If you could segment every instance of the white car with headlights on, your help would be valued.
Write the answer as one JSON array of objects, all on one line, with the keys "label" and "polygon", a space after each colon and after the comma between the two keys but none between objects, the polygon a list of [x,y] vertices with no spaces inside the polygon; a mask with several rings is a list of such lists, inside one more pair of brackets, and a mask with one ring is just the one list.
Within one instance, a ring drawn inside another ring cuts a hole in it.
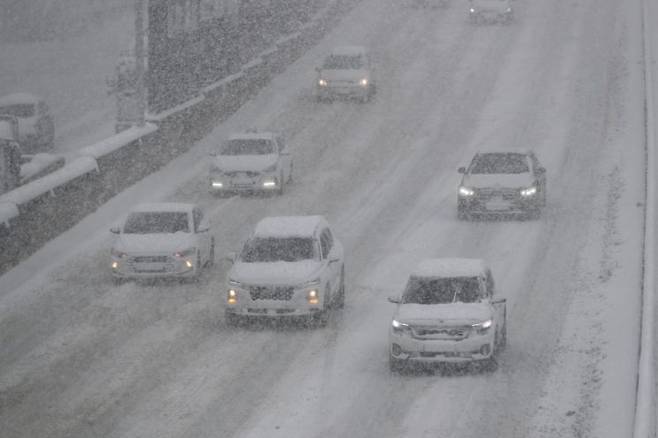
[{"label": "white car with headlights on", "polygon": [[509,23],[513,20],[514,12],[512,5],[511,0],[469,0],[469,18],[471,22],[475,24],[483,22],[500,22]]},{"label": "white car with headlights on", "polygon": [[153,203],[139,205],[130,212],[121,226],[109,230],[117,236],[111,248],[111,272],[117,282],[128,278],[139,279],[169,277],[178,278],[198,278],[203,266],[214,264],[214,238],[210,235],[209,224],[201,209],[197,205],[178,203]]},{"label": "white car with headlights on", "polygon": [[525,152],[497,152],[477,153],[468,167],[460,167],[458,170],[463,176],[458,188],[458,219],[467,219],[476,214],[481,215],[516,215],[520,214],[535,218],[539,217],[546,204],[546,171],[532,151]]},{"label": "white car with headlights on", "polygon": [[329,100],[335,97],[355,97],[366,103],[375,93],[375,80],[373,76],[373,66],[368,50],[360,46],[336,47],[325,59],[321,67],[315,68],[318,73],[316,80],[315,93],[317,101]]},{"label": "white car with headlights on", "polygon": [[325,325],[330,308],[342,308],[345,300],[343,247],[333,234],[326,220],[321,216],[290,216],[286,217],[268,217],[261,220],[239,254],[228,256],[234,262],[228,274],[228,283],[225,290],[227,324],[234,325],[246,317],[275,318],[294,318]]},{"label": "white car with headlights on", "polygon": [[496,354],[506,345],[506,299],[494,299],[494,281],[490,270],[481,259],[446,258],[425,260],[411,273],[404,291],[400,297],[390,297],[389,301],[398,304],[390,326],[389,337],[390,368],[394,371],[403,370],[406,365],[421,364],[478,362],[490,366],[495,365]]},{"label": "white car with headlights on", "polygon": [[227,139],[218,152],[212,154],[212,159],[209,172],[209,190],[216,194],[247,193],[283,193],[285,184],[292,181],[293,162],[284,137],[281,133],[269,132],[248,132],[234,135]]}]

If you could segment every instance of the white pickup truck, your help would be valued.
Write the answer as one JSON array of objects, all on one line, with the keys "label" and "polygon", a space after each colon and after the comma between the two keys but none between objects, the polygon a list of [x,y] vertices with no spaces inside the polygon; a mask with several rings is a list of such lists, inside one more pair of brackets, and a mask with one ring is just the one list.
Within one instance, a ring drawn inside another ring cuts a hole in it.
[{"label": "white pickup truck", "polygon": [[401,296],[388,298],[397,305],[389,330],[390,367],[392,371],[399,371],[409,364],[481,362],[489,368],[496,368],[496,354],[507,344],[506,299],[494,299],[494,281],[490,270],[481,259],[471,259],[449,258],[425,260],[413,271]]}]

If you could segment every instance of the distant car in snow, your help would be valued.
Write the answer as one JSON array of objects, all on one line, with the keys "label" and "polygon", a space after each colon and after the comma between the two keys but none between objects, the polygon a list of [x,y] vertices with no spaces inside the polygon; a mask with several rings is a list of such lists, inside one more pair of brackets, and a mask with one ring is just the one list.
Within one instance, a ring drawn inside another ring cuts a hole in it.
[{"label": "distant car in snow", "polygon": [[274,132],[247,132],[231,136],[212,157],[209,172],[209,190],[216,194],[245,193],[283,193],[285,185],[292,181],[293,162],[290,151],[282,134]]},{"label": "distant car in snow", "polygon": [[287,217],[268,217],[261,220],[239,254],[228,256],[234,262],[228,274],[226,305],[226,317],[228,325],[233,325],[246,317],[283,318],[292,317],[324,325],[327,321],[328,311],[333,308],[343,308],[345,299],[343,247],[333,234],[327,221],[321,216],[291,216]]},{"label": "distant car in snow", "polygon": [[509,23],[513,20],[514,12],[511,0],[469,0],[469,18],[471,22],[475,24],[483,22],[500,22]]},{"label": "distant car in snow", "polygon": [[458,219],[467,219],[474,214],[522,214],[537,218],[546,204],[546,171],[532,151],[526,152],[497,152],[477,153],[472,160],[468,168],[462,167],[457,170],[464,175],[458,188]]},{"label": "distant car in snow", "polygon": [[133,209],[120,227],[114,227],[110,231],[117,235],[111,249],[111,272],[116,281],[131,278],[137,279],[166,277],[179,278],[195,278],[199,276],[203,266],[214,264],[214,239],[210,234],[210,226],[201,209],[194,204],[172,203],[151,203],[140,205]]},{"label": "distant car in snow", "polygon": [[48,106],[41,98],[28,93],[15,93],[0,98],[0,114],[4,114],[14,116],[18,122],[18,127],[19,141],[23,153],[27,154],[31,154],[39,152],[49,152],[54,146],[54,139],[55,133],[54,122]]},{"label": "distant car in snow", "polygon": [[411,273],[402,296],[388,298],[397,305],[389,330],[389,363],[392,371],[400,371],[408,365],[419,364],[458,363],[476,362],[489,366],[495,366],[496,355],[505,347],[507,340],[506,311],[506,300],[494,298],[494,280],[490,269],[481,259],[446,258],[425,260]]},{"label": "distant car in snow", "polygon": [[315,88],[315,94],[318,101],[328,100],[337,97],[355,97],[366,103],[374,95],[376,88],[371,57],[367,49],[361,46],[346,46],[336,48],[325,58],[321,67],[315,68],[318,73]]}]

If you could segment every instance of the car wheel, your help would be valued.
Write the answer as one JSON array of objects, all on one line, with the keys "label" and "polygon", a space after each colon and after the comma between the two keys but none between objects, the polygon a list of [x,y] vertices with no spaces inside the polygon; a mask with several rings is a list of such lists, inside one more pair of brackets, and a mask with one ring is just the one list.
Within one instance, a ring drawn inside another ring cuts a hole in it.
[{"label": "car wheel", "polygon": [[495,372],[498,368],[498,363],[497,359],[494,354],[489,358],[479,362],[481,363],[478,364],[482,372]]},{"label": "car wheel", "polygon": [[123,278],[118,277],[114,277],[113,276],[112,281],[114,285],[115,286],[119,286],[125,283],[125,279]]},{"label": "car wheel", "polygon": [[405,363],[403,360],[396,358],[391,354],[389,352],[389,368],[391,372],[400,373],[405,370]]},{"label": "car wheel", "polygon": [[344,308],[345,300],[345,293],[344,274],[344,270],[341,270],[340,287],[338,291],[337,295],[334,301],[334,307],[338,309],[342,309]]}]

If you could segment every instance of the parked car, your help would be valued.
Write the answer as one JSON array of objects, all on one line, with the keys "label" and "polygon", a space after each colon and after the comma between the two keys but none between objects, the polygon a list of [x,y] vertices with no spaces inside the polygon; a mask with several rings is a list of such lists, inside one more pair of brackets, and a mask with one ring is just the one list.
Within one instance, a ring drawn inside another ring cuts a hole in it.
[{"label": "parked car", "polygon": [[228,274],[226,305],[226,319],[229,326],[246,317],[279,318],[293,317],[322,325],[326,324],[329,310],[333,308],[343,308],[345,299],[343,246],[335,237],[327,221],[321,216],[291,216],[287,217],[267,217],[258,222],[253,233],[244,245],[239,255],[229,255],[230,259],[234,262]]},{"label": "parked car", "polygon": [[168,277],[179,278],[196,278],[200,275],[202,267],[214,264],[214,239],[210,233],[210,226],[201,209],[194,204],[174,203],[151,203],[140,205],[133,209],[120,227],[114,227],[110,231],[117,235],[111,249],[111,270],[114,280]]},{"label": "parked car", "polygon": [[375,80],[373,76],[373,66],[369,52],[365,47],[357,46],[336,47],[325,59],[321,67],[315,68],[318,73],[315,88],[316,99],[322,101],[337,97],[355,97],[366,103],[374,95],[376,88]]},{"label": "parked car", "polygon": [[414,364],[467,363],[474,362],[494,367],[496,363],[496,355],[505,347],[507,340],[506,299],[494,299],[494,281],[490,268],[480,259],[446,258],[425,260],[412,272],[401,296],[388,299],[397,305],[389,331],[389,363],[392,371],[402,370],[405,366]]},{"label": "parked car", "polygon": [[283,194],[285,185],[292,181],[293,161],[283,134],[272,132],[248,132],[231,136],[222,146],[218,152],[213,154],[209,172],[209,191],[216,194],[245,193],[276,193]]},{"label": "parked car", "polygon": [[471,22],[475,24],[483,22],[498,22],[509,23],[513,20],[514,12],[512,5],[511,0],[469,0],[469,18]]},{"label": "parked car", "polygon": [[458,190],[458,219],[467,219],[474,214],[520,214],[538,217],[546,204],[546,170],[541,165],[533,151],[526,152],[500,152],[478,153],[473,158],[468,168],[462,167],[457,170],[463,175]]},{"label": "parked car", "polygon": [[38,97],[28,93],[16,93],[0,98],[0,114],[5,114],[13,116],[18,120],[18,125],[19,141],[23,153],[28,154],[40,152],[48,152],[54,148],[54,137],[55,131],[53,118],[51,114],[48,106],[43,100]]}]

